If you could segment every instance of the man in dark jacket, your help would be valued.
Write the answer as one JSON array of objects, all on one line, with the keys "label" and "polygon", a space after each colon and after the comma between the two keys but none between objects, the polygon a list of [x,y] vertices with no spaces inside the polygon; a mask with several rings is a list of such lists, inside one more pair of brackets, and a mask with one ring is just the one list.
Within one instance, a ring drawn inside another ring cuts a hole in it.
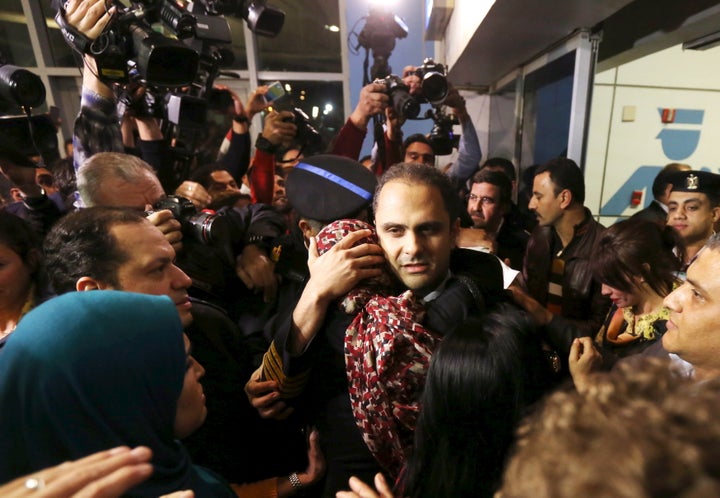
[{"label": "man in dark jacket", "polygon": [[663,167],[655,178],[652,185],[652,193],[653,199],[649,205],[643,209],[632,215],[632,218],[638,218],[650,220],[664,226],[667,220],[669,196],[672,189],[672,177],[674,173],[681,171],[687,171],[691,169],[690,165],[679,163],[670,163]]},{"label": "man in dark jacket", "polygon": [[518,304],[533,315],[537,323],[545,327],[548,342],[559,352],[562,358],[566,358],[573,338],[594,335],[600,327],[609,308],[609,300],[601,294],[601,285],[594,281],[590,263],[594,247],[605,228],[593,219],[589,210],[583,206],[585,189],[582,173],[574,161],[558,157],[539,167],[534,178],[533,193],[529,207],[538,217],[538,226],[533,232],[528,243],[523,266],[523,275],[527,284],[527,292],[516,285],[512,287],[513,297]]}]

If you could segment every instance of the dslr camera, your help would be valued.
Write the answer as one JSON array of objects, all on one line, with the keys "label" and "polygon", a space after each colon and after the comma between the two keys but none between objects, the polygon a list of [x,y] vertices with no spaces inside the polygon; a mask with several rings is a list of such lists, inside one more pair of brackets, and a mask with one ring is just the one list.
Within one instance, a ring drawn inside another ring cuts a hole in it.
[{"label": "dslr camera", "polygon": [[440,106],[448,95],[448,85],[445,66],[427,57],[420,66],[413,73],[421,79],[420,92],[416,95],[410,94],[410,89],[398,75],[391,75],[378,79],[373,82],[385,85],[387,95],[390,97],[391,104],[397,115],[402,119],[416,119],[420,112],[420,104],[429,103],[434,106]]},{"label": "dslr camera", "polygon": [[430,103],[435,106],[442,104],[447,96],[448,92],[448,84],[446,76],[446,68],[443,64],[437,63],[432,58],[426,58],[421,66],[413,73],[421,79],[421,91],[418,97],[424,102]]},{"label": "dslr camera", "polygon": [[375,80],[374,83],[385,85],[385,93],[390,97],[390,104],[393,108],[397,116],[401,119],[416,119],[420,111],[420,104],[417,99],[410,95],[410,89],[398,75],[389,75],[384,78]]},{"label": "dslr camera", "polygon": [[285,109],[293,112],[293,117],[284,118],[284,121],[292,122],[297,126],[296,141],[305,147],[312,149],[321,145],[322,143],[322,137],[315,127],[312,124],[308,115],[301,109],[297,107],[292,107]]},{"label": "dslr camera", "polygon": [[460,135],[456,135],[453,130],[453,126],[460,123],[455,115],[446,115],[439,106],[435,111],[429,110],[426,117],[430,117],[434,123],[428,138],[436,155],[440,156],[444,155],[448,155],[452,153],[453,148],[459,148]]},{"label": "dslr camera", "polygon": [[223,303],[230,292],[229,283],[238,278],[234,275],[235,255],[233,247],[231,222],[224,216],[208,211],[198,212],[190,200],[176,195],[170,195],[153,204],[153,210],[170,210],[175,218],[181,223],[183,236],[183,249],[177,256],[176,264],[193,280],[189,295],[217,303]]},{"label": "dslr camera", "polygon": [[205,245],[209,245],[230,243],[230,228],[226,219],[208,210],[198,212],[194,205],[189,199],[175,195],[170,195],[154,203],[153,208],[156,211],[169,209],[176,220],[181,223],[183,234],[196,241]]}]

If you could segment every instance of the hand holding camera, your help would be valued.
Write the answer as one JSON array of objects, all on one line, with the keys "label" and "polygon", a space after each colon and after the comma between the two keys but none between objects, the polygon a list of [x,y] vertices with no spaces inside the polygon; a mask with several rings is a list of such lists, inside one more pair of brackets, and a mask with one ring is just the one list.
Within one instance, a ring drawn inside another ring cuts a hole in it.
[{"label": "hand holding camera", "polygon": [[427,58],[420,67],[406,66],[403,72],[403,77],[391,74],[373,82],[385,85],[385,91],[390,98],[390,104],[400,119],[414,119],[418,117],[421,103],[429,103],[435,106],[442,105],[448,95],[448,83],[445,73],[445,68],[442,64],[436,63],[431,59]]},{"label": "hand holding camera", "polygon": [[64,5],[64,17],[66,22],[91,41],[97,39],[111,20],[116,11],[116,7],[106,8],[106,0],[68,0]]},{"label": "hand holding camera", "polygon": [[365,129],[371,117],[384,111],[388,106],[390,100],[387,94],[385,85],[382,83],[373,82],[362,88],[357,106],[350,117],[351,122],[359,129]]},{"label": "hand holding camera", "polygon": [[163,208],[149,213],[147,215],[147,219],[162,232],[166,239],[172,246],[176,253],[179,254],[182,249],[182,224],[174,216],[173,212],[167,208]]},{"label": "hand holding camera", "polygon": [[297,126],[293,123],[294,115],[292,111],[273,111],[265,117],[265,122],[262,136],[272,144],[277,146],[290,143],[295,137],[297,133]]}]

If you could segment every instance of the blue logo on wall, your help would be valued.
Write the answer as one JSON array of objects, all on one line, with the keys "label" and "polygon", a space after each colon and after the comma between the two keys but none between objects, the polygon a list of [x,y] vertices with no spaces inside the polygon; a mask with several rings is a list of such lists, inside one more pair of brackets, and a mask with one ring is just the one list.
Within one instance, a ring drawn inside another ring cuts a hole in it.
[{"label": "blue logo on wall", "polygon": [[[665,155],[670,161],[680,161],[689,157],[695,150],[699,142],[701,130],[694,130],[665,128],[655,137],[661,140],[662,148]],[[704,117],[704,110],[676,109],[673,124],[684,124],[701,125]],[[657,109],[662,117],[663,109]]]},{"label": "blue logo on wall", "polygon": [[[651,186],[656,175],[664,166],[643,165],[638,168],[615,193],[601,209],[600,216],[621,216],[628,205],[633,191],[646,188],[643,208],[648,206],[652,200]],[[662,150],[669,162],[677,162],[688,158],[694,153],[699,143],[701,130],[683,129],[674,129],[666,126],[655,138],[661,141]],[[704,118],[704,110],[690,109],[676,109],[674,121],[667,126],[675,124],[692,125],[701,125]],[[658,111],[662,117],[663,109],[658,107]],[[639,205],[637,210],[642,209]]]}]

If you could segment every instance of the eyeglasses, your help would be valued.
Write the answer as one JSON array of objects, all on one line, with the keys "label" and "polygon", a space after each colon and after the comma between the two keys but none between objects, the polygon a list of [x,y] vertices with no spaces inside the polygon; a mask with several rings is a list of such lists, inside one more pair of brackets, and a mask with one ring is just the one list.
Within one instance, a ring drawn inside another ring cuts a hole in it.
[{"label": "eyeglasses", "polygon": [[484,196],[480,197],[474,194],[469,194],[465,196],[466,201],[475,203],[479,201],[481,205],[492,205],[496,204],[496,200],[490,197]]}]

